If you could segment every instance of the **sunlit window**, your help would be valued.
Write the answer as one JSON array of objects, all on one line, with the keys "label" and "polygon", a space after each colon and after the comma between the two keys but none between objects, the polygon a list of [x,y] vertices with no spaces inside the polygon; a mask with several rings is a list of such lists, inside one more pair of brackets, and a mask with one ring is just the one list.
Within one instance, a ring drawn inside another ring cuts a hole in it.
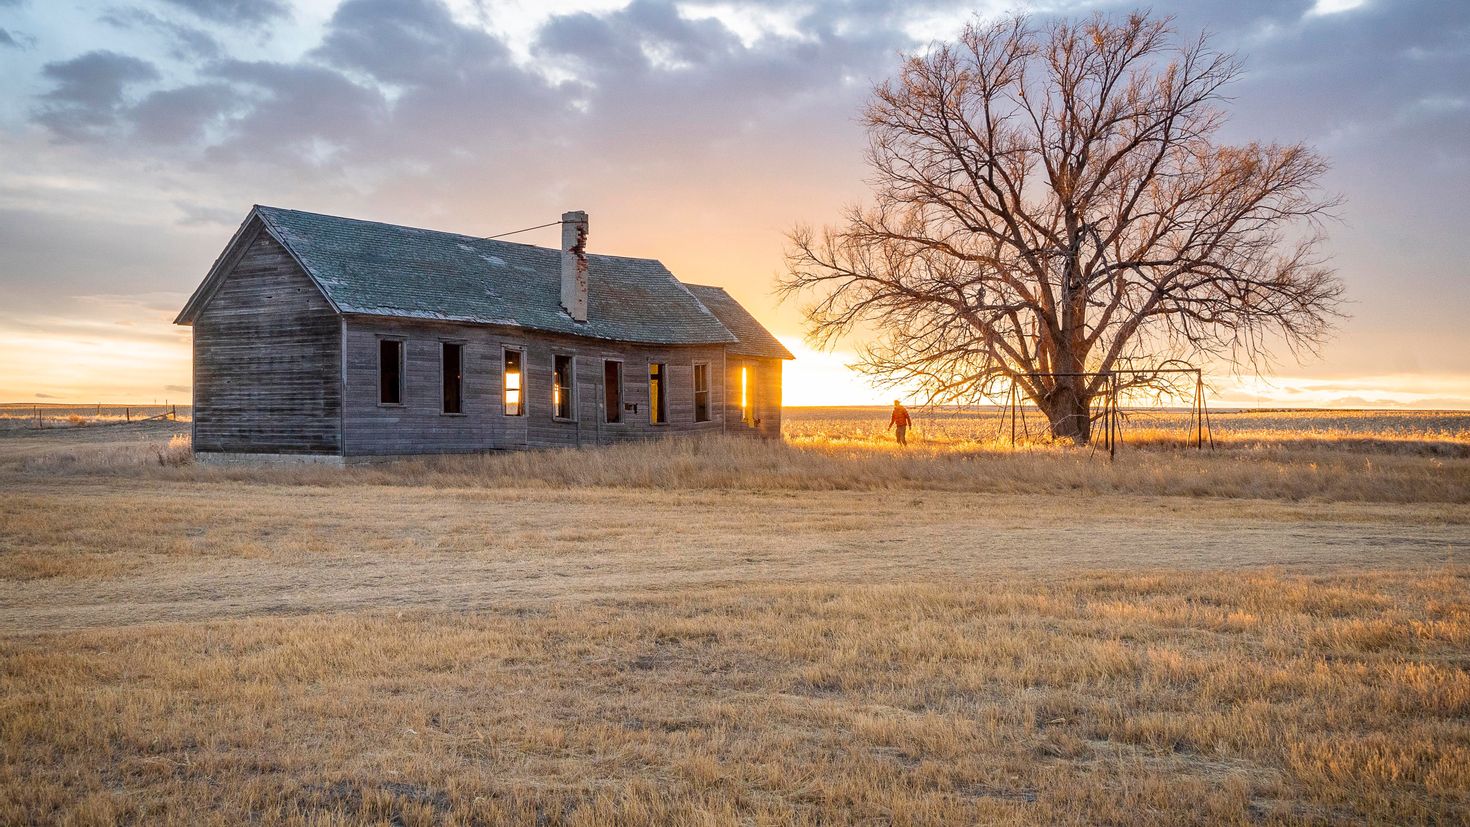
[{"label": "sunlit window", "polygon": [[523,414],[523,372],[522,367],[523,353],[518,350],[505,350],[504,355],[504,396],[503,403],[505,416],[518,416]]},{"label": "sunlit window", "polygon": [[553,355],[553,417],[561,419],[573,419],[574,405],[574,367],[573,358],[568,355]]},{"label": "sunlit window", "polygon": [[749,368],[742,365],[740,375],[740,391],[742,419],[747,425],[754,426],[754,420],[753,407],[750,403],[749,382]]}]

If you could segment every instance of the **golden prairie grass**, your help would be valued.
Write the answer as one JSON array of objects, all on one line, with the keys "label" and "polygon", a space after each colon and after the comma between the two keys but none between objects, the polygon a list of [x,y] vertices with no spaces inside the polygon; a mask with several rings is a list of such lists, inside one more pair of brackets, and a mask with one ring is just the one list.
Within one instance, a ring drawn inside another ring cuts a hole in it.
[{"label": "golden prairie grass", "polygon": [[15,639],[0,644],[0,821],[83,823],[716,824],[957,823],[1453,823],[1470,805],[1470,680],[1462,661],[1470,636],[1466,571],[1344,572],[1321,576],[1169,571],[936,583],[747,586],[514,605],[478,612],[369,612],[101,630]]},{"label": "golden prairie grass", "polygon": [[94,429],[0,439],[0,823],[277,824],[1454,823],[1470,808],[1470,575],[1457,555],[1470,543],[1466,458],[1403,447],[1237,444],[1209,455],[1158,445],[1105,462],[1073,448],[997,449],[924,441],[903,452],[875,438],[794,438],[786,446],[732,439],[476,457],[441,457],[350,469],[218,469],[191,464],[186,439],[169,425]]},{"label": "golden prairie grass", "polygon": [[721,437],[577,449],[418,458],[344,469],[317,467],[220,468],[191,464],[187,441],[170,422],[138,426],[129,439],[105,440],[119,431],[92,430],[92,441],[77,441],[70,432],[0,440],[0,472],[39,477],[98,475],[195,482],[237,481],[320,486],[417,485],[441,487],[646,488],[670,490],[928,490],[1020,494],[1071,492],[1080,495],[1117,494],[1343,502],[1470,503],[1470,442],[1373,436],[1305,438],[1281,431],[1271,440],[1219,440],[1218,450],[1195,450],[1164,440],[1125,446],[1111,462],[1103,450],[1052,445],[1011,446],[951,436],[943,439],[920,432],[908,449],[900,449],[867,419],[830,421],[800,413],[788,425],[788,440],[777,442]]}]

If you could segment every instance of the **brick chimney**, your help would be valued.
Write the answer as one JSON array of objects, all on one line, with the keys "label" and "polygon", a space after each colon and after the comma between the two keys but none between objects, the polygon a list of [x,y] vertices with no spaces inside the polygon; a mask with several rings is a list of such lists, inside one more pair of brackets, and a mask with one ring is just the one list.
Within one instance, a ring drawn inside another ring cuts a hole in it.
[{"label": "brick chimney", "polygon": [[588,315],[588,263],[586,255],[586,243],[588,232],[588,217],[585,211],[570,211],[562,215],[561,305],[576,322],[586,322]]}]

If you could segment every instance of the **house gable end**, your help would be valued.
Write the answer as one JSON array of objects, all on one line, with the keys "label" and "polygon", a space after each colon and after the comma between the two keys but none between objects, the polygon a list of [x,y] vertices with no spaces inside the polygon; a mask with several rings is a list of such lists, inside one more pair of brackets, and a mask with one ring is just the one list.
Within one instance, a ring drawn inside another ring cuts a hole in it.
[{"label": "house gable end", "polygon": [[283,247],[300,270],[332,308],[340,314],[340,310],[327,292],[280,233],[274,229],[257,208],[253,208],[211,267],[205,278],[196,289],[175,319],[174,324],[190,326],[196,321],[208,303],[218,292],[263,232]]},{"label": "house gable end", "polygon": [[252,232],[242,254],[228,256],[228,265],[193,315],[193,449],[197,453],[334,454],[341,450],[342,372],[342,318],[286,249],[267,232]]}]

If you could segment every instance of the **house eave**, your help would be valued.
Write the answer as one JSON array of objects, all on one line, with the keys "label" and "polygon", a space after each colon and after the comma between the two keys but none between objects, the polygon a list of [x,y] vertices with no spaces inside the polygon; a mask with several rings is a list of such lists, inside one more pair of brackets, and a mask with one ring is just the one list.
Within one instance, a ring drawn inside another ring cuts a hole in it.
[{"label": "house eave", "polygon": [[592,329],[582,329],[570,331],[528,324],[512,319],[462,316],[428,311],[412,311],[393,308],[363,308],[344,306],[338,311],[349,319],[353,317],[481,326],[502,328],[546,335],[566,336],[591,340],[651,346],[678,347],[730,346],[739,343],[733,333],[719,339],[681,340],[659,339],[600,333]]}]

